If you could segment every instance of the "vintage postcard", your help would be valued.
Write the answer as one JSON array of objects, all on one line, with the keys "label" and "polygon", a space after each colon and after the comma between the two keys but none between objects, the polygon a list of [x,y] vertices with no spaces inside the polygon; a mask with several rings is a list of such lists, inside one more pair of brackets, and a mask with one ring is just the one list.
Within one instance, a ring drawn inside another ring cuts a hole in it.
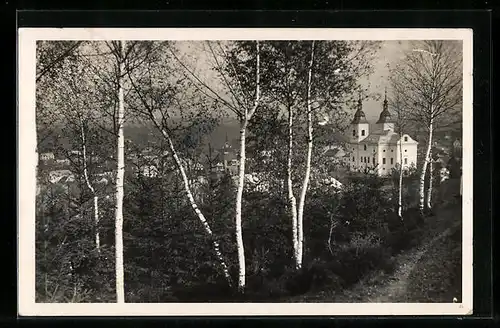
[{"label": "vintage postcard", "polygon": [[472,160],[472,29],[328,29],[96,28],[20,28],[18,35],[18,187],[18,254],[19,316],[108,316],[357,315],[472,315]]}]

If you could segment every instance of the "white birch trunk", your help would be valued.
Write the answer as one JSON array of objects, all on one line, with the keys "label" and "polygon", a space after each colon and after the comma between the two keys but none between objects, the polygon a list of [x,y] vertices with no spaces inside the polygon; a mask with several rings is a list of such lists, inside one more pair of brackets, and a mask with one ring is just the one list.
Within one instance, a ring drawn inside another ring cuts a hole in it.
[{"label": "white birch trunk", "polygon": [[209,224],[205,217],[197,205],[194,197],[190,187],[189,180],[186,174],[180,158],[179,157],[174,146],[169,134],[168,134],[166,130],[162,129],[162,133],[164,137],[168,142],[170,150],[182,179],[184,188],[185,191],[191,206],[193,210],[198,217],[204,228],[206,233],[212,241],[214,251],[221,266],[225,277],[229,285],[232,285],[232,282],[228,268],[220,250],[219,242],[217,242]]},{"label": "white birch trunk", "polygon": [[432,147],[430,152],[429,159],[429,183],[428,187],[427,198],[426,202],[427,208],[431,209],[432,208],[431,203],[432,199],[433,181],[433,166],[432,151]]},{"label": "white birch trunk", "polygon": [[87,186],[93,195],[94,201],[94,211],[95,233],[95,240],[96,248],[97,252],[100,252],[100,247],[99,224],[99,214],[98,201],[98,197],[95,190],[90,181],[88,174],[87,162],[86,147],[86,140],[84,128],[82,120],[81,125],[82,151],[83,161],[83,166],[84,178]]},{"label": "white birch trunk", "polygon": [[312,40],[311,55],[308,72],[307,91],[307,152],[305,173],[299,200],[297,215],[298,237],[298,267],[300,268],[302,265],[304,242],[303,225],[303,215],[306,195],[310,179],[311,163],[313,144],[313,130],[312,123],[311,100],[312,69],[314,58],[314,42]]},{"label": "white birch trunk", "polygon": [[400,154],[400,168],[399,181],[398,200],[398,216],[402,219],[403,219],[402,212],[402,196],[403,190],[402,192],[403,184],[403,171],[404,173],[403,164],[403,160],[402,141],[402,134],[400,134],[400,148],[399,146]]},{"label": "white birch trunk", "polygon": [[420,178],[420,185],[419,192],[420,196],[419,203],[419,209],[421,213],[422,215],[424,211],[425,201],[425,178],[427,166],[429,162],[429,160],[431,149],[432,144],[433,124],[433,119],[431,118],[429,125],[429,138],[426,152],[424,161]]},{"label": "white birch trunk", "polygon": [[249,110],[245,108],[243,115],[240,132],[240,159],[238,177],[238,182],[236,199],[235,210],[236,238],[238,258],[239,267],[238,282],[238,291],[243,293],[246,285],[246,278],[245,257],[242,230],[242,199],[244,187],[245,168],[246,160],[246,131],[248,123],[259,105],[260,97],[260,45],[258,40],[256,43],[256,89],[253,107]]},{"label": "white birch trunk", "polygon": [[235,222],[236,226],[236,238],[238,258],[239,269],[238,280],[238,288],[241,293],[244,289],[246,284],[245,279],[246,277],[244,248],[242,232],[242,198],[244,186],[244,181],[246,157],[246,134],[247,118],[244,119],[246,120],[242,123],[240,133],[240,157],[238,181],[236,200]]},{"label": "white birch trunk", "polygon": [[287,184],[289,203],[291,213],[292,223],[292,236],[294,253],[294,257],[296,268],[299,269],[300,267],[299,252],[299,244],[297,221],[297,208],[296,199],[293,192],[292,173],[292,166],[293,144],[293,121],[292,110],[290,107],[288,110],[288,140],[289,138],[287,161]]},{"label": "white birch trunk", "polygon": [[116,187],[116,200],[115,223],[115,257],[116,289],[117,303],[125,303],[124,280],[124,270],[123,247],[123,209],[124,187],[124,133],[123,129],[124,121],[124,89],[123,91],[125,63],[123,59],[125,46],[125,41],[120,41],[120,47],[119,70],[118,74],[119,78],[118,105],[117,126],[118,130],[117,147],[117,164]]}]

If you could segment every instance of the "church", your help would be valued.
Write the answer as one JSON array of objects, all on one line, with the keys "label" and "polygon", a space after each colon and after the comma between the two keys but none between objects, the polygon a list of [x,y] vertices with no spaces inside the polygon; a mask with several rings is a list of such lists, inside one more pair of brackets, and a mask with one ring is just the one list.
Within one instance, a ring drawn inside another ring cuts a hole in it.
[{"label": "church", "polygon": [[356,172],[371,171],[380,176],[385,176],[390,174],[393,168],[398,168],[401,162],[404,170],[417,165],[417,150],[418,142],[411,138],[408,134],[404,134],[400,137],[399,133],[395,133],[395,122],[391,117],[388,107],[387,95],[386,93],[383,104],[383,108],[378,120],[372,128],[366,118],[362,108],[362,102],[360,98],[353,120],[350,125],[349,134],[349,142],[347,146],[348,154],[345,158],[350,171]]}]

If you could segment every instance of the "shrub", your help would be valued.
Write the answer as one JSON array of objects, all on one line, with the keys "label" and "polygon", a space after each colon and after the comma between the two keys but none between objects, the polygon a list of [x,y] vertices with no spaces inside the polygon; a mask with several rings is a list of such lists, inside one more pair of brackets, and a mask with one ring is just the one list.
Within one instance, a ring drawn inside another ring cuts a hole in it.
[{"label": "shrub", "polygon": [[344,286],[348,286],[358,282],[361,278],[374,269],[381,269],[387,272],[391,272],[394,268],[391,249],[383,245],[376,235],[371,235],[364,237],[360,235],[356,235],[349,243],[340,246],[333,254],[332,268],[332,272],[338,275],[344,282]]},{"label": "shrub", "polygon": [[397,214],[393,213],[387,216],[387,229],[384,238],[384,244],[392,249],[394,253],[398,253],[401,251],[408,249],[417,245],[422,234],[422,229],[424,221],[418,209],[411,208],[403,212],[403,220]]}]

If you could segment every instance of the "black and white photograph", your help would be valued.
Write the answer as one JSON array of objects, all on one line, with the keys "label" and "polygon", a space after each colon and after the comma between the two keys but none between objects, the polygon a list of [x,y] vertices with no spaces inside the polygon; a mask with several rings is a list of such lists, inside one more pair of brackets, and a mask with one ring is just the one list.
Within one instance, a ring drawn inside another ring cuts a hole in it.
[{"label": "black and white photograph", "polygon": [[19,96],[18,127],[19,195],[18,278],[20,315],[165,315],[435,315],[472,314],[472,31],[464,29],[194,29],[23,28],[19,30]]}]

